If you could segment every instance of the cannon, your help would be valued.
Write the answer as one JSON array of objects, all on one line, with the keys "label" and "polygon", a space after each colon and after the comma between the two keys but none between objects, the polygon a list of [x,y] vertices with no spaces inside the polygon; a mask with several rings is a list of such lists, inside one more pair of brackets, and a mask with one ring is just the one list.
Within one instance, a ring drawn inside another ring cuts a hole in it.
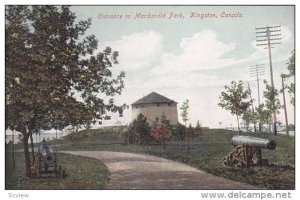
[{"label": "cannon", "polygon": [[235,147],[233,151],[226,157],[223,160],[223,164],[227,166],[244,167],[250,167],[248,166],[267,164],[269,160],[263,159],[262,158],[262,153],[261,149],[263,148],[271,150],[274,150],[276,147],[276,142],[273,140],[254,137],[248,136],[234,136],[231,140],[232,145]]},{"label": "cannon", "polygon": [[65,172],[64,171],[60,165],[57,165],[57,161],[55,152],[54,152],[52,147],[44,142],[44,143],[39,146],[32,165],[31,167],[32,175],[37,175],[35,176],[39,177],[43,174],[55,174],[55,176],[58,176],[63,177]]},{"label": "cannon", "polygon": [[53,153],[53,148],[49,145],[42,144],[38,149],[38,155],[41,156],[43,161],[45,165],[50,166],[55,164],[56,160],[56,156],[54,152]]}]

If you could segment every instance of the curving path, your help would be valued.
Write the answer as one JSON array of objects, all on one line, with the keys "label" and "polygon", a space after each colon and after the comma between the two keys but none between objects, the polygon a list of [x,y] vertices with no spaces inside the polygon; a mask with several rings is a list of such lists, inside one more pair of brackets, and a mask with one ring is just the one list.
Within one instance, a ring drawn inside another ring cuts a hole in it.
[{"label": "curving path", "polygon": [[110,174],[108,183],[105,189],[260,189],[254,186],[234,181],[224,178],[215,176],[196,169],[181,163],[179,163],[166,159],[153,156],[129,153],[104,151],[64,151],[61,153],[66,153],[95,158],[101,160],[107,167]]}]

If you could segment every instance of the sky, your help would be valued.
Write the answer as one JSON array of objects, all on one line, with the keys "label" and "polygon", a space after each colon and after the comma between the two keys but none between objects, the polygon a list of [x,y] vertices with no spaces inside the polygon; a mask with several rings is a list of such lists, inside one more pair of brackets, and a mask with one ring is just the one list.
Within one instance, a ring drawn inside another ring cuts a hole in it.
[{"label": "sky", "polygon": [[[126,75],[125,82],[125,87],[121,95],[115,97],[117,104],[125,103],[129,105],[152,92],[156,92],[178,102],[178,115],[181,111],[179,109],[185,99],[190,100],[189,121],[194,126],[199,119],[202,126],[213,128],[237,127],[236,119],[230,112],[218,106],[220,95],[226,85],[230,85],[231,81],[244,81],[246,86],[248,80],[254,83],[255,77],[250,77],[249,67],[258,64],[265,64],[265,73],[260,78],[261,101],[263,101],[262,93],[264,89],[263,78],[270,82],[269,62],[268,51],[262,47],[257,47],[255,41],[256,37],[255,28],[276,25],[281,25],[281,44],[272,47],[272,57],[275,88],[280,89],[281,85],[280,73],[288,73],[286,63],[294,47],[294,6],[288,6],[72,6],[71,10],[76,14],[78,20],[92,19],[91,28],[87,31],[87,35],[94,34],[98,40],[99,52],[109,46],[119,53],[119,63],[111,69],[116,76],[121,71],[125,71]],[[121,118],[113,114],[112,120],[103,122],[103,125],[113,125],[117,123],[128,124],[131,120],[131,107],[124,111],[124,116]],[[286,93],[289,124],[294,122],[294,108],[290,103],[290,95]],[[257,86],[252,84],[252,95],[255,100],[254,105],[257,105]],[[285,124],[284,113],[281,109],[277,119]],[[282,103],[282,94],[278,97]],[[198,16],[192,18],[192,13]]]}]

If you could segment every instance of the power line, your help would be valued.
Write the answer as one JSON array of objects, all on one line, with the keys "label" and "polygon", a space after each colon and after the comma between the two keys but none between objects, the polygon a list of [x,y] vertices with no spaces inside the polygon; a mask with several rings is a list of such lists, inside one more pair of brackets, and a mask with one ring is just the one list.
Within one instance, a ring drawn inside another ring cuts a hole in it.
[{"label": "power line", "polygon": [[265,75],[265,64],[257,64],[249,67],[250,77],[254,77],[257,79],[255,80],[257,84],[258,98],[258,108],[260,104],[260,78],[258,77]]},{"label": "power line", "polygon": [[[269,64],[270,70],[271,84],[272,88],[271,89],[271,94],[272,99],[271,99],[273,107],[275,108],[275,103],[274,86],[273,73],[272,62],[272,58],[271,49],[274,45],[281,44],[281,42],[278,42],[282,39],[281,38],[277,36],[281,36],[281,27],[280,25],[272,26],[268,26],[264,27],[255,28],[256,32],[256,42],[257,42],[256,46],[266,46],[265,50],[266,49],[268,49],[269,57]],[[274,135],[277,135],[276,118],[276,112],[277,111],[273,110],[273,129]]]}]

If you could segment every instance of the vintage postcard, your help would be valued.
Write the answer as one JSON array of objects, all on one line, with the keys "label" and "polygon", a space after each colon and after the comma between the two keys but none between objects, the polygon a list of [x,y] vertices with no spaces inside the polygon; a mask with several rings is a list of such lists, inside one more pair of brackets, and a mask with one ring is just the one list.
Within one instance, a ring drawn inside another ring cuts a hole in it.
[{"label": "vintage postcard", "polygon": [[[68,5],[5,5],[5,190],[206,190],[227,190],[234,191],[217,198],[290,198],[289,190],[295,190],[295,5],[289,5],[189,5]],[[253,192],[261,190],[288,190],[284,192],[270,194],[275,196],[253,196]],[[24,193],[12,192],[8,198],[23,198]],[[233,193],[244,189],[246,193]]]}]

